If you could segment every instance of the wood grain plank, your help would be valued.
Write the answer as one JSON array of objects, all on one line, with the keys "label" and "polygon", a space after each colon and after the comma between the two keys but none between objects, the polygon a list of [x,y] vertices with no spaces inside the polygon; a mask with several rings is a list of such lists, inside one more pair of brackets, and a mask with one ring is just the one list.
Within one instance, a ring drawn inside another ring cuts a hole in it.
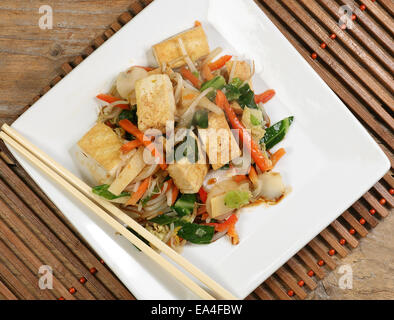
[{"label": "wood grain plank", "polygon": [[347,211],[345,211],[342,215],[342,216],[357,232],[360,236],[364,237],[368,234],[368,230],[362,225],[359,222],[356,218]]},{"label": "wood grain plank", "polygon": [[[309,13],[305,11],[303,7],[296,1],[288,0],[281,0],[290,11],[302,21],[304,21],[306,26],[314,36],[319,38],[323,42],[329,43],[330,51],[334,57],[344,65],[361,80],[361,83],[383,101],[388,106],[394,107],[394,100],[391,94],[382,86],[380,82],[364,68],[354,57],[354,56],[347,52],[338,41],[334,41],[330,39],[329,34]],[[338,24],[332,23],[331,27],[334,32],[341,35],[344,40],[346,37],[347,33],[340,28]],[[387,81],[387,85],[393,86],[393,79],[387,74],[384,81]],[[301,0],[305,3],[313,3],[310,1]],[[366,62],[372,61],[370,58],[363,61]],[[383,69],[381,75],[384,76]],[[361,58],[358,54],[357,59]]]},{"label": "wood grain plank", "polygon": [[331,223],[331,226],[337,231],[339,235],[341,235],[352,248],[356,248],[357,247],[359,243],[357,239],[351,235],[347,229],[337,220],[336,220]]},{"label": "wood grain plank", "polygon": [[382,198],[386,199],[387,203],[392,207],[394,206],[394,201],[393,197],[389,192],[382,184],[378,182],[374,187],[375,190],[379,193]]},{"label": "wood grain plank", "polygon": [[[370,72],[388,87],[392,91],[394,88],[393,78],[391,74],[386,71],[360,44],[355,41],[348,32],[342,32],[336,33],[341,40],[340,44],[337,40],[332,40],[327,36],[327,32],[321,26],[317,27],[309,26],[315,30],[316,35],[324,42],[328,44],[329,48],[340,60],[345,61],[345,64],[350,65],[347,60],[352,53],[351,59],[354,60],[352,64],[358,63],[352,57],[356,57],[359,61],[363,63],[368,70]],[[318,19],[318,23],[330,30],[334,31],[338,31],[338,21],[331,18],[331,17],[316,1],[301,0],[300,2],[313,13],[315,18]],[[368,81],[372,78],[363,78],[363,75],[355,69],[351,70],[363,79],[364,83],[368,86]],[[344,44],[349,51],[349,55],[343,48]],[[384,90],[386,95],[390,94]],[[389,99],[393,97],[388,96]],[[371,90],[375,90],[373,87]]]},{"label": "wood grain plank", "polygon": [[254,291],[255,294],[262,300],[274,300],[274,299],[269,293],[266,289],[261,286],[258,286]]},{"label": "wood grain plank", "polygon": [[[385,68],[387,68],[392,74],[394,71],[394,61],[392,57],[375,39],[375,37],[362,28],[354,28],[347,31],[350,33],[367,49],[382,63]],[[336,1],[328,0],[318,0],[325,9],[326,9],[339,21],[340,16],[339,12],[340,5]]]},{"label": "wood grain plank", "polygon": [[349,253],[347,249],[339,243],[338,239],[327,229],[324,229],[320,234],[325,241],[327,241],[328,244],[342,257],[346,257],[348,254]]},{"label": "wood grain plank", "polygon": [[[347,89],[337,76],[331,73],[331,68],[330,70],[326,68],[320,63],[310,59],[310,51],[308,51],[301,45],[299,43],[284,25],[275,18],[265,7],[258,3],[270,19],[296,48],[302,55],[318,73],[323,79],[339,96],[347,105],[353,113],[366,124],[371,131],[376,133],[391,149],[394,149],[394,140],[391,133],[383,128],[381,124],[377,121],[358,99]],[[286,20],[292,19],[291,16],[286,15],[281,18]]]},{"label": "wood grain plank", "polygon": [[383,178],[390,187],[391,188],[393,188],[394,186],[394,178],[392,174],[392,172],[388,172]]},{"label": "wood grain plank", "polygon": [[[25,265],[34,273],[38,273],[39,268],[43,265],[47,265],[47,263],[39,260],[33,253],[6,225],[1,219],[0,222],[0,236],[5,244],[7,244],[10,249],[11,247],[15,255],[22,259]],[[76,298],[68,292],[68,288],[65,287],[58,278],[56,273],[54,273],[53,278],[53,294],[58,297],[63,296],[67,297],[67,299],[72,300]],[[85,297],[86,294],[86,299],[93,298],[86,290],[86,289],[77,284],[76,285],[78,288],[78,294],[82,293],[81,297]],[[4,203],[0,204],[3,208]],[[71,283],[69,287],[72,287]]]},{"label": "wood grain plank", "polygon": [[4,283],[0,281],[0,297],[2,297],[2,299],[13,300],[18,300],[18,299],[8,288]]},{"label": "wood grain plank", "polygon": [[379,222],[374,216],[372,216],[366,208],[366,207],[362,205],[360,201],[359,201],[355,203],[354,203],[352,207],[355,210],[360,214],[362,218],[364,218],[367,223],[373,228],[377,226]]},{"label": "wood grain plank", "polygon": [[35,299],[35,297],[28,289],[22,281],[22,277],[16,277],[7,267],[1,260],[1,256],[0,258],[0,280],[7,285],[7,287],[11,289],[16,296],[20,299],[24,299],[31,300]]},{"label": "wood grain plank", "polygon": [[[88,282],[97,287],[105,299],[114,299],[113,293],[120,299],[133,299],[133,297],[125,287],[115,278],[113,274],[106,269],[91,252],[76,236],[70,229],[65,227],[67,224],[54,214],[31,189],[33,184],[26,185],[15,173],[10,170],[4,162],[0,159],[0,177],[10,183],[6,186],[0,182],[0,191],[3,187],[6,201],[13,211],[19,213],[19,217],[28,221],[33,229],[37,230],[36,234],[40,233],[45,238],[60,252],[67,257],[70,263],[76,268],[81,271],[81,276],[87,277]],[[19,194],[24,194],[26,203],[28,207],[15,196],[14,193]],[[89,271],[90,267],[95,267],[98,271],[95,276],[91,275]],[[46,226],[51,225],[51,230]],[[35,213],[41,218],[38,219]],[[62,215],[58,211],[57,214]]]},{"label": "wood grain plank", "polygon": [[277,296],[279,299],[284,300],[292,300],[287,294],[280,283],[275,278],[271,276],[264,282]]},{"label": "wood grain plank", "polygon": [[0,251],[2,255],[3,262],[7,260],[7,264],[11,265],[18,272],[24,276],[30,286],[30,290],[34,295],[37,299],[52,300],[56,298],[51,291],[47,290],[41,290],[38,286],[38,281],[39,279],[36,274],[33,274],[29,268],[25,265],[23,261],[18,258],[5,244],[1,238],[0,240]]},{"label": "wood grain plank", "polygon": [[[278,2],[266,1],[265,3],[281,16],[283,21],[288,21],[288,25],[311,49],[317,53],[320,58],[327,63],[345,83],[355,91],[366,104],[368,104],[371,109],[379,115],[384,122],[386,122],[390,129],[394,129],[394,118],[383,109],[381,103],[364,87],[362,83],[358,80],[341,64],[327,50],[320,48],[320,43],[298,22],[295,19],[284,7],[280,6]],[[287,0],[286,3],[290,8],[294,8],[296,2]],[[335,33],[343,32],[338,26],[338,31]],[[326,34],[327,38],[328,34]]]},{"label": "wood grain plank", "polygon": [[289,288],[293,290],[296,295],[301,299],[305,299],[307,295],[307,294],[304,289],[297,284],[297,281],[291,273],[286,270],[282,267],[275,272],[278,276]]},{"label": "wood grain plank", "polygon": [[[391,36],[393,36],[394,24],[392,17],[386,12],[379,7],[375,2],[376,1],[367,0],[363,0],[368,9],[368,13],[372,14],[379,22],[381,24],[390,32],[391,32]],[[393,8],[393,3],[392,6]]]},{"label": "wood grain plank", "polygon": [[[17,215],[11,211],[1,199],[0,201],[2,209],[2,218],[12,225],[14,232],[10,230],[8,226],[0,219],[0,234],[3,234],[3,238],[12,242],[20,251],[25,260],[30,260],[37,271],[41,265],[50,265],[54,273],[54,288],[58,294],[57,296],[62,296],[68,299],[75,299],[69,292],[68,289],[73,285],[84,299],[94,299],[94,296],[79,282],[77,277],[73,276],[65,267],[65,261],[58,260],[52,252],[48,248],[47,244],[42,243],[26,225],[19,219]],[[23,237],[24,243],[17,237],[15,232],[17,232],[20,237]],[[41,261],[36,257],[40,257]],[[29,245],[28,248],[25,243]]]},{"label": "wood grain plank", "polygon": [[361,22],[366,29],[375,36],[375,39],[379,40],[382,45],[387,49],[390,54],[393,54],[394,46],[393,38],[388,35],[386,31],[371,18],[368,13],[364,12],[365,11],[358,10],[358,5],[352,0],[340,0],[341,3],[347,5],[355,12],[357,12],[358,21]]},{"label": "wood grain plank", "polygon": [[375,208],[378,214],[383,217],[387,217],[389,213],[387,209],[382,205],[380,203],[370,192],[368,192],[362,196],[373,208]]},{"label": "wood grain plank", "polygon": [[334,270],[336,268],[336,264],[334,260],[328,255],[327,250],[321,242],[316,238],[315,238],[309,242],[308,245],[325,263],[331,270]]},{"label": "wood grain plank", "polygon": [[287,265],[298,275],[298,277],[302,279],[308,287],[312,290],[316,289],[317,285],[315,281],[310,277],[308,276],[307,271],[300,263],[299,264],[295,258],[296,257],[293,257],[287,261]]},{"label": "wood grain plank", "polygon": [[318,278],[322,279],[325,277],[325,273],[324,270],[317,265],[316,260],[312,255],[312,254],[308,252],[305,248],[302,248],[297,254],[298,257],[311,269]]}]

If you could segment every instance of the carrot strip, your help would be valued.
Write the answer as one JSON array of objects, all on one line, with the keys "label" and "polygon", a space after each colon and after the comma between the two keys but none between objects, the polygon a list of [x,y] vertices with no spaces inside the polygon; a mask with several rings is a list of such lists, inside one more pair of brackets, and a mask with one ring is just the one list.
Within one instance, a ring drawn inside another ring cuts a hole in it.
[{"label": "carrot strip", "polygon": [[272,153],[271,159],[273,167],[277,164],[277,163],[286,153],[285,149],[283,148],[281,148],[278,150],[273,154]]},{"label": "carrot strip", "polygon": [[[118,98],[108,94],[100,94],[96,96],[99,99],[108,103],[111,103],[122,100],[123,99]],[[117,107],[123,109],[130,109],[129,105],[127,104],[119,104],[114,107]]]},{"label": "carrot strip", "polygon": [[230,225],[230,226],[228,230],[227,235],[230,236],[231,240],[232,240],[232,244],[235,245],[239,244],[239,238],[238,234],[235,229],[235,224],[234,224]]},{"label": "carrot strip", "polygon": [[201,219],[204,220],[208,219],[209,215],[208,213],[203,213]]},{"label": "carrot strip", "polygon": [[258,182],[258,178],[257,173],[254,167],[252,165],[250,168],[249,174],[249,178],[252,183],[256,186]]},{"label": "carrot strip", "polygon": [[238,183],[244,181],[249,179],[245,176],[247,175],[236,175],[232,177],[233,180]]},{"label": "carrot strip", "polygon": [[188,94],[182,97],[184,98],[181,99],[186,100],[190,100],[195,98],[196,96],[196,94],[191,93],[189,94]]},{"label": "carrot strip", "polygon": [[233,57],[230,55],[225,55],[223,56],[217,60],[213,62],[208,64],[209,67],[211,71],[218,70],[216,69],[220,69]]},{"label": "carrot strip", "polygon": [[131,141],[122,145],[120,149],[123,153],[127,153],[136,148],[142,145],[142,142],[138,140],[135,140]]},{"label": "carrot strip", "polygon": [[186,79],[190,81],[196,88],[200,89],[202,83],[201,82],[190,70],[184,67],[182,67],[180,71],[182,76]]},{"label": "carrot strip", "polygon": [[161,169],[164,170],[167,168],[167,164],[165,162],[164,156],[160,153],[148,137],[147,137],[133,124],[127,119],[124,119],[119,121],[119,125],[126,131],[130,133],[135,136],[138,140],[142,142],[146,148],[150,151],[154,157],[159,159],[159,164]]},{"label": "carrot strip", "polygon": [[137,203],[141,198],[144,194],[148,188],[151,180],[151,177],[148,177],[142,182],[135,193],[133,193],[133,194],[126,204],[126,206],[129,205],[136,205]]},{"label": "carrot strip", "polygon": [[245,128],[236,115],[234,111],[230,106],[228,101],[225,95],[221,90],[217,90],[216,100],[216,104],[224,110],[231,125],[234,129],[238,129],[241,140],[246,147],[250,149],[251,155],[256,164],[263,172],[268,170],[272,168],[270,161],[266,158],[258,146],[251,137],[249,133],[247,132]]},{"label": "carrot strip", "polygon": [[194,25],[195,27],[202,26],[201,22],[197,20],[196,20]]},{"label": "carrot strip", "polygon": [[276,93],[275,90],[274,90],[270,89],[272,90],[267,90],[267,91],[259,95],[255,95],[255,103],[257,104],[261,102],[264,103],[266,103],[274,97]]},{"label": "carrot strip", "polygon": [[173,184],[172,191],[172,204],[171,204],[172,206],[175,202],[177,198],[179,193],[179,189],[174,185]]},{"label": "carrot strip", "polygon": [[150,71],[154,70],[154,68],[150,67],[139,66],[135,66],[133,67],[141,68],[149,72]]},{"label": "carrot strip", "polygon": [[203,78],[207,81],[212,80],[214,77],[208,64],[205,64],[202,68],[202,74]]},{"label": "carrot strip", "polygon": [[214,226],[216,231],[221,232],[228,230],[231,225],[235,225],[238,220],[238,218],[236,214],[233,214],[225,221],[221,223],[208,223],[204,225]]},{"label": "carrot strip", "polygon": [[198,193],[200,198],[203,203],[206,203],[208,194],[203,187],[201,187]]}]

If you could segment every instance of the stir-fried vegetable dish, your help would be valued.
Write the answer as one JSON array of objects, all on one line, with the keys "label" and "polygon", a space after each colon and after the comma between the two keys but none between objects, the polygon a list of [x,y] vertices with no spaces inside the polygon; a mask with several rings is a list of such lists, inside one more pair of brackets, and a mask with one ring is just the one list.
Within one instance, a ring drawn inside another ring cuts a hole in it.
[{"label": "stir-fried vegetable dish", "polygon": [[118,75],[110,92],[96,95],[100,105],[97,123],[77,142],[81,153],[97,166],[97,185],[92,188],[93,193],[112,202],[171,247],[179,251],[187,242],[195,244],[209,244],[226,235],[235,246],[240,240],[236,225],[243,207],[261,203],[276,204],[288,192],[280,173],[275,171],[275,166],[285,154],[285,150],[277,146],[285,137],[295,118],[289,117],[272,124],[265,109],[267,104],[276,94],[273,89],[256,94],[253,88],[254,63],[222,52],[222,48],[210,49],[202,24],[196,23],[194,27],[153,46],[152,51],[157,62],[156,66],[133,66]]}]

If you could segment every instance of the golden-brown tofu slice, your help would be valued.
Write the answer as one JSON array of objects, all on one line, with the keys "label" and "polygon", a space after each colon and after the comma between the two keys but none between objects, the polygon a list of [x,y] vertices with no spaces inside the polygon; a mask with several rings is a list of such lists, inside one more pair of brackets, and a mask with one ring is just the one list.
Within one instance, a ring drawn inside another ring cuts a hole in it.
[{"label": "golden-brown tofu slice", "polygon": [[120,156],[120,148],[122,144],[119,138],[115,132],[109,127],[103,123],[98,123],[86,133],[78,143],[78,145],[85,154],[93,159],[111,175],[114,169],[119,165],[121,161]]},{"label": "golden-brown tofu slice", "polygon": [[143,79],[137,81],[135,86],[137,106],[138,128],[142,131],[153,128],[159,130],[164,133],[166,128],[166,122],[174,120],[175,107],[175,102],[172,83],[167,74],[158,74],[156,75],[151,75]]},{"label": "golden-brown tofu slice", "polygon": [[208,172],[208,165],[206,164],[192,163],[185,157],[175,163],[168,166],[168,171],[175,184],[180,190],[181,193],[192,194],[197,193],[200,189],[203,183],[205,177]]},{"label": "golden-brown tofu slice", "polygon": [[[153,46],[153,53],[160,67],[163,63],[168,63],[174,60],[183,56],[181,49],[179,46],[178,39],[180,38],[184,45],[186,51],[193,62],[209,54],[210,51],[206,35],[201,25],[191,29],[190,29],[172,37]],[[185,61],[182,59],[172,65],[173,68],[177,68],[185,64]]]},{"label": "golden-brown tofu slice", "polygon": [[240,156],[241,155],[241,151],[236,140],[231,131],[224,114],[216,114],[211,112],[208,116],[208,129],[198,129],[200,138],[207,154],[209,159],[209,162],[214,170],[219,169],[230,161]]},{"label": "golden-brown tofu slice", "polygon": [[[236,61],[236,64],[233,76],[233,78],[239,78],[243,81],[245,81],[249,79],[251,75],[251,69],[249,64],[245,61]],[[228,61],[226,64],[226,68],[229,75],[231,73],[234,61]]]}]

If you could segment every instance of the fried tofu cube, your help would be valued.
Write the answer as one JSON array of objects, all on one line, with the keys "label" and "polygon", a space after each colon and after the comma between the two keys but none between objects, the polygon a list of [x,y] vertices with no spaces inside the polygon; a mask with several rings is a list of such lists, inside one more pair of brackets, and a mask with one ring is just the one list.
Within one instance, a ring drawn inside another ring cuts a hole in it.
[{"label": "fried tofu cube", "polygon": [[137,81],[135,86],[137,107],[138,127],[143,132],[148,129],[157,129],[164,133],[166,128],[166,121],[174,121],[174,114],[176,109],[172,83],[167,74],[158,74],[156,75],[151,75]]},{"label": "fried tofu cube", "polygon": [[112,175],[121,161],[120,156],[120,148],[123,144],[117,134],[109,127],[103,123],[98,123],[87,132],[77,144],[80,148],[84,154],[96,161],[98,165],[105,169],[109,175]]},{"label": "fried tofu cube", "polygon": [[[160,67],[163,63],[168,63],[174,60],[183,56],[182,51],[179,45],[178,39],[180,38],[184,45],[186,51],[193,62],[209,54],[210,51],[206,35],[202,27],[197,25],[197,27],[190,29],[172,37],[153,46],[153,53]],[[173,68],[176,68],[186,64],[185,63],[184,59],[181,59],[170,66]]]},{"label": "fried tofu cube", "polygon": [[208,116],[208,129],[197,129],[201,140],[209,159],[209,162],[214,170],[216,170],[222,167],[230,161],[240,156],[241,155],[241,151],[236,140],[231,131],[224,114],[216,114],[211,112]]},{"label": "fried tofu cube", "polygon": [[192,194],[197,193],[200,189],[203,183],[204,179],[208,172],[208,164],[192,163],[185,157],[181,159],[174,164],[170,164],[168,167],[168,171],[175,184],[180,190],[181,193]]},{"label": "fried tofu cube", "polygon": [[[251,76],[251,69],[249,63],[245,61],[236,61],[236,64],[233,76],[233,78],[239,78],[243,81],[244,81],[248,80]],[[228,61],[226,64],[226,68],[229,76],[231,73],[234,61]]]}]

